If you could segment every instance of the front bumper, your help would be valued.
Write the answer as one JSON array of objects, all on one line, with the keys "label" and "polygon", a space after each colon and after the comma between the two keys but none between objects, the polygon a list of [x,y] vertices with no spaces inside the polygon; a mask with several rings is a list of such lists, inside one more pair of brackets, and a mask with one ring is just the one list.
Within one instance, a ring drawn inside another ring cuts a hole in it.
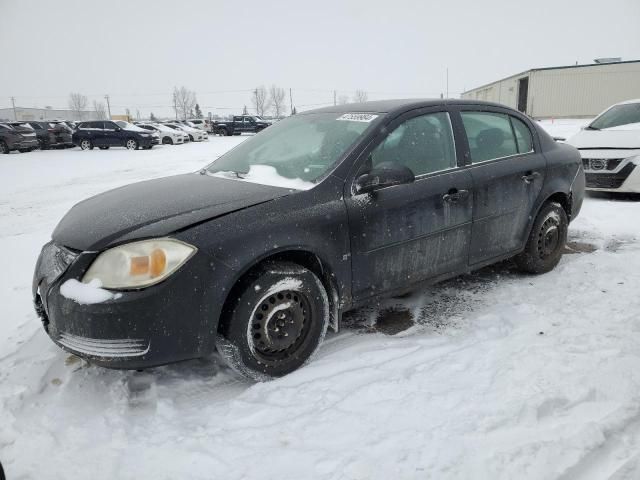
[{"label": "front bumper", "polygon": [[640,162],[626,152],[622,154],[608,151],[581,151],[586,180],[586,189],[590,191],[618,192],[631,193],[640,193]]},{"label": "front bumper", "polygon": [[50,242],[44,246],[37,264],[33,284],[34,305],[46,331],[52,340],[63,349],[100,366],[119,369],[141,369],[199,357],[213,352],[215,348],[216,313],[213,305],[205,300],[206,290],[202,286],[210,284],[209,261],[202,261],[197,254],[178,271],[162,283],[140,290],[119,292],[119,297],[100,303],[85,305],[63,296],[60,292],[60,286],[69,279],[80,280],[97,255],[97,252],[71,252]]}]

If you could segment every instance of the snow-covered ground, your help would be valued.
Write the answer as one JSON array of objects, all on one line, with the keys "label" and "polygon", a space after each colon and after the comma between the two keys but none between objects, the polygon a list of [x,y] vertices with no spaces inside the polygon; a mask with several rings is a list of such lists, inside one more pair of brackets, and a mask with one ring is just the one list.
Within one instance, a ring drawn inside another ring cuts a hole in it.
[{"label": "snow-covered ground", "polygon": [[640,479],[640,223],[640,202],[626,198],[588,198],[578,219],[570,226],[571,249],[554,272],[541,276],[522,276],[505,263],[349,315],[342,333],[330,335],[312,364],[284,378],[255,385],[239,378],[214,357],[141,372],[112,371],[92,366],[62,351],[47,338],[31,306],[30,281],[38,251],[65,210],[87,196],[137,180],[196,170],[243,139],[215,137],[204,143],[133,152],[122,149],[50,151],[0,156],[0,421],[0,458],[10,479],[246,479],[450,479]]}]

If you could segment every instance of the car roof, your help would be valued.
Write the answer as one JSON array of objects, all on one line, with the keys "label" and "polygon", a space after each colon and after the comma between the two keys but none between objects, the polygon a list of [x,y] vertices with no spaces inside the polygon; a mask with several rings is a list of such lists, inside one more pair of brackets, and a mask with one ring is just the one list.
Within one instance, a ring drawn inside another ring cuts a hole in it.
[{"label": "car roof", "polygon": [[299,114],[320,113],[345,113],[358,112],[387,113],[398,112],[420,108],[450,105],[472,105],[489,106],[509,108],[497,103],[476,100],[454,99],[394,99],[392,100],[381,100],[338,105],[300,112]]},{"label": "car roof", "polygon": [[640,103],[640,98],[636,99],[632,99],[621,102],[614,104],[615,105],[620,105],[631,104]]}]

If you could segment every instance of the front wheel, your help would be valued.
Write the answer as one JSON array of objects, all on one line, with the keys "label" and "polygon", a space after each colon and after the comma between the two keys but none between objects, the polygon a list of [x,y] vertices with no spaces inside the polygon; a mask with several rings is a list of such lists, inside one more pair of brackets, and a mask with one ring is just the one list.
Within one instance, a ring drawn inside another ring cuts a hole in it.
[{"label": "front wheel", "polygon": [[128,139],[125,144],[125,147],[130,150],[134,150],[138,148],[138,144],[136,140],[134,139]]},{"label": "front wheel", "polygon": [[91,141],[87,139],[83,139],[80,143],[80,148],[83,150],[87,150],[93,148]]},{"label": "front wheel", "polygon": [[329,322],[329,304],[326,291],[318,277],[308,269],[290,262],[268,263],[245,278],[232,305],[227,306],[223,314],[216,343],[219,352],[230,366],[245,376],[258,381],[285,375],[304,365],[319,347],[326,333]]},{"label": "front wheel", "polygon": [[517,266],[525,272],[537,274],[549,272],[560,262],[566,242],[568,227],[568,219],[564,208],[556,202],[547,202],[541,209],[536,218],[524,251],[515,258]]},{"label": "front wheel", "polygon": [[5,154],[9,154],[10,152],[10,150],[6,143],[4,141],[0,141],[0,153]]},{"label": "front wheel", "polygon": [[162,144],[165,145],[173,145],[173,141],[172,138],[168,137],[163,137]]}]

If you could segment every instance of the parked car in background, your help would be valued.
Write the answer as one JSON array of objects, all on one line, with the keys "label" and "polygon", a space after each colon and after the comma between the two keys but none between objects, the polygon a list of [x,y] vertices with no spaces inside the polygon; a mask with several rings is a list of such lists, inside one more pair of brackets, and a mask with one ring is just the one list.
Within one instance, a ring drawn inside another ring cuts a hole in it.
[{"label": "parked car in background", "polygon": [[190,142],[190,138],[188,133],[182,129],[180,125],[171,123],[164,123],[160,125],[162,125],[173,130],[177,132],[183,136],[183,142],[186,143]]},{"label": "parked car in background", "polygon": [[139,128],[134,125],[127,122],[122,122],[124,126],[120,125],[112,121],[100,121],[81,122],[78,126],[77,130],[73,133],[73,142],[83,150],[92,149],[95,147],[105,150],[113,146],[123,146],[128,149],[133,150],[140,148],[149,149],[159,143],[159,137],[146,130]]},{"label": "parked car in background", "polygon": [[30,126],[36,134],[40,149],[45,150],[51,148],[64,148],[73,147],[72,134],[72,130],[63,122],[49,121],[26,121],[22,122],[15,122],[11,125]]},{"label": "parked car in background", "polygon": [[20,132],[8,124],[0,123],[0,153],[6,154],[16,150],[24,153],[32,150],[38,147],[38,143],[34,133]]},{"label": "parked car in background", "polygon": [[270,124],[264,120],[252,115],[241,115],[239,116],[234,116],[231,121],[223,122],[214,122],[212,128],[215,134],[224,136],[237,135],[244,133],[257,133],[267,128]]},{"label": "parked car in background", "polygon": [[168,125],[173,125],[177,127],[188,135],[190,142],[200,142],[206,140],[208,140],[208,136],[207,132],[191,127],[184,123],[169,122]]},{"label": "parked car in background", "polygon": [[582,157],[586,175],[586,186],[588,190],[633,193],[640,193],[640,98],[615,104],[602,113],[578,133],[566,141],[578,149]]},{"label": "parked car in background", "polygon": [[7,124],[9,126],[23,137],[19,147],[16,149],[23,153],[34,150],[40,148],[40,144],[35,130],[30,125],[19,122],[14,122]]},{"label": "parked car in background", "polygon": [[160,139],[160,144],[167,144],[171,145],[176,144],[184,144],[184,136],[183,132],[178,131],[161,124],[153,123],[136,123],[137,126],[143,129],[151,131],[158,134]]},{"label": "parked car in background", "polygon": [[206,132],[210,132],[210,123],[208,119],[189,119],[190,124],[195,128],[206,131]]},{"label": "parked car in background", "polygon": [[49,337],[63,349],[104,367],[137,369],[210,355],[216,348],[231,366],[248,377],[262,379],[284,375],[304,365],[318,348],[329,326],[337,329],[343,312],[367,304],[513,257],[522,271],[539,274],[554,269],[563,254],[569,222],[579,214],[584,196],[584,176],[579,151],[566,144],[556,142],[527,116],[501,105],[467,100],[391,100],[330,107],[291,116],[237,146],[198,173],[178,175],[124,186],[78,203],[60,221],[37,261],[32,290],[36,310]]}]

